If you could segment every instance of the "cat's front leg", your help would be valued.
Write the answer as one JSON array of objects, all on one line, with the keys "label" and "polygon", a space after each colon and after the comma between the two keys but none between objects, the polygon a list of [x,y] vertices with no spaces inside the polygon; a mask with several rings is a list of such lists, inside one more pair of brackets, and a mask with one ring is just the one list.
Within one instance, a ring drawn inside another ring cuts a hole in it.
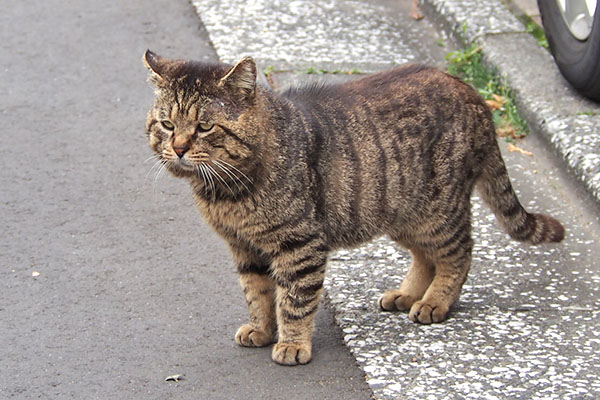
[{"label": "cat's front leg", "polygon": [[239,345],[247,347],[259,347],[266,346],[272,343],[276,329],[275,306],[275,283],[270,274],[270,264],[260,257],[248,250],[232,244],[233,255],[236,260],[240,281],[248,307],[250,318],[249,323],[242,325],[236,333],[235,340]]},{"label": "cat's front leg", "polygon": [[315,318],[322,292],[328,248],[319,236],[316,235],[290,240],[283,244],[273,260],[273,276],[277,284],[276,295],[278,334],[278,341],[272,352],[272,357],[275,362],[285,365],[307,364],[312,359],[312,340]]}]

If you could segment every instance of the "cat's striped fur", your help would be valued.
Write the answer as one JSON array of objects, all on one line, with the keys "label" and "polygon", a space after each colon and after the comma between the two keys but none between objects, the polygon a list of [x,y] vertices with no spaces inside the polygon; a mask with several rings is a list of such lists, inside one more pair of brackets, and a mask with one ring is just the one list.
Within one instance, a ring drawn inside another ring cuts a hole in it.
[{"label": "cat's striped fur", "polygon": [[472,88],[439,70],[411,64],[345,84],[292,89],[279,96],[256,84],[256,66],[249,57],[234,66],[167,60],[147,51],[144,58],[157,92],[156,103],[147,116],[147,132],[151,146],[171,173],[189,180],[203,216],[230,245],[250,312],[250,322],[239,329],[235,337],[240,346],[265,346],[279,333],[272,357],[278,363],[291,365],[307,363],[311,358],[311,339],[329,251],[346,246],[355,246],[384,233],[412,251],[414,261],[400,289],[386,292],[378,302],[383,310],[410,310],[410,319],[424,324],[445,320],[452,304],[457,300],[471,263],[470,197],[475,186],[511,237],[529,243],[558,242],[565,236],[563,226],[550,216],[526,213],[513,190],[496,141],[492,119],[486,104]]}]

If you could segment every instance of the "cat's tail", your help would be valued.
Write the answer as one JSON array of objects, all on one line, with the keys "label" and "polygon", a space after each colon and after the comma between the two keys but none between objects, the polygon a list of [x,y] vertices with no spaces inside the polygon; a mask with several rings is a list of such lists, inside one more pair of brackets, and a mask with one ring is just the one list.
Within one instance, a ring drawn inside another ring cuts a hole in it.
[{"label": "cat's tail", "polygon": [[563,240],[565,233],[563,225],[556,219],[548,215],[529,213],[522,207],[511,184],[506,168],[498,147],[493,145],[494,150],[488,156],[483,167],[483,171],[477,183],[477,188],[485,203],[490,207],[505,230],[513,239],[534,244],[550,242],[559,242]]}]

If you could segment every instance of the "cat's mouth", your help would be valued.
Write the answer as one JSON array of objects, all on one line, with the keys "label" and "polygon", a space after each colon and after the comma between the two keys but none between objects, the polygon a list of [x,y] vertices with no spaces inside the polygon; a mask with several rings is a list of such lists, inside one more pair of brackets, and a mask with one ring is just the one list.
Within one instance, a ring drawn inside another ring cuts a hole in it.
[{"label": "cat's mouth", "polygon": [[196,165],[189,161],[183,158],[178,158],[164,157],[163,162],[166,166],[170,170],[175,173],[190,172],[194,172],[196,169]]},{"label": "cat's mouth", "polygon": [[179,158],[178,160],[172,161],[173,164],[180,169],[186,171],[191,171],[189,172],[195,171],[196,165],[189,161],[184,158]]}]

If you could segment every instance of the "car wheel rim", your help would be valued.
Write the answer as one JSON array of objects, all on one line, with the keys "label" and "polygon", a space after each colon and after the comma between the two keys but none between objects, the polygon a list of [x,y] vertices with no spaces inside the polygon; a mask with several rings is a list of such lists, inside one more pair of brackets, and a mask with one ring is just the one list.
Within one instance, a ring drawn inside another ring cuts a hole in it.
[{"label": "car wheel rim", "polygon": [[578,40],[585,41],[589,36],[591,32],[593,23],[597,0],[556,0],[565,23],[573,36]]}]

